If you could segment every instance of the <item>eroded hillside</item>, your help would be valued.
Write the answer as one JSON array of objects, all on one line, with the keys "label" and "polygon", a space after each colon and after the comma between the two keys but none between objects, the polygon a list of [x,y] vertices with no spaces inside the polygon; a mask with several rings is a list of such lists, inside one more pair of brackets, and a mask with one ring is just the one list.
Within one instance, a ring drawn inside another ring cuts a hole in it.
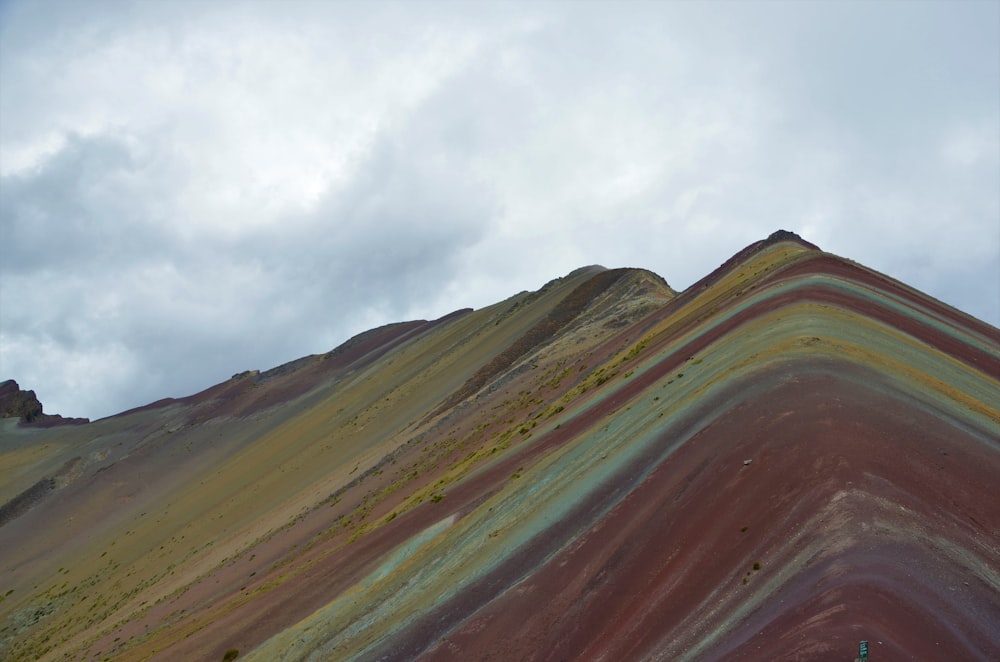
[{"label": "eroded hillside", "polygon": [[480,311],[463,310],[433,322],[407,322],[367,332],[326,355],[308,357],[266,372],[250,371],[192,397],[165,401],[90,424],[42,429],[5,423],[0,448],[0,501],[9,513],[0,526],[0,655],[12,659],[221,659],[233,649],[241,659],[664,659],[850,660],[865,639],[875,659],[998,659],[1000,643],[1000,332],[899,283],[782,232],[748,247],[681,294],[648,270],[589,267]]}]

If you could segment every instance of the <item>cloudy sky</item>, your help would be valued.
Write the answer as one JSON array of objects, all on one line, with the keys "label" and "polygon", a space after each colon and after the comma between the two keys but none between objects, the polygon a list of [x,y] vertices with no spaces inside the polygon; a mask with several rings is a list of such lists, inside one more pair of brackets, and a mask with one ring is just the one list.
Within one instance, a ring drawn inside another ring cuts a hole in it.
[{"label": "cloudy sky", "polygon": [[247,369],[265,369],[304,355],[329,350],[355,333],[394,320],[434,318],[461,307],[482,307],[588,264],[648,267],[682,290],[744,246],[779,228],[794,230],[823,248],[890,274],[994,325],[1000,325],[1000,13],[999,2],[532,3],[185,2],[181,0],[58,2],[0,2],[0,374],[36,391],[49,413],[97,418],[164,397],[188,395]]}]

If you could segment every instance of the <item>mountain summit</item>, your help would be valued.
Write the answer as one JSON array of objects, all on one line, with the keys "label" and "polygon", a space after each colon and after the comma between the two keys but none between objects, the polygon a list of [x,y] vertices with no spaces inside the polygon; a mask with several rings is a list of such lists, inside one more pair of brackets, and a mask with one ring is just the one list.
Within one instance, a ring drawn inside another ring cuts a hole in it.
[{"label": "mountain summit", "polygon": [[872,659],[1000,659],[1000,331],[879,273],[823,251],[792,233],[780,231],[747,247],[682,293],[648,270],[587,267],[486,308],[372,329],[324,355],[309,356],[265,372],[248,371],[190,397],[164,400],[89,424],[40,428],[3,422],[0,438],[0,658],[12,660],[535,660],[851,660],[865,641]]}]

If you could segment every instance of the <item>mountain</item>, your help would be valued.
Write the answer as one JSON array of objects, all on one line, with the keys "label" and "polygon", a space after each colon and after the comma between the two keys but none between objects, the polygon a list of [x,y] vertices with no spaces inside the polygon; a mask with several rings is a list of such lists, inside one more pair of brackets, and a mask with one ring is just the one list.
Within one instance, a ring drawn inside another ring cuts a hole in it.
[{"label": "mountain", "polygon": [[866,640],[872,660],[1000,660],[1000,331],[879,273],[823,251],[791,233],[779,232],[749,246],[682,293],[648,270],[587,267],[481,310],[461,310],[439,320],[406,322],[367,331],[327,354],[307,357],[265,372],[250,371],[187,398],[166,400],[84,425],[41,427],[0,422],[0,657],[9,660],[489,660],[851,660]]}]

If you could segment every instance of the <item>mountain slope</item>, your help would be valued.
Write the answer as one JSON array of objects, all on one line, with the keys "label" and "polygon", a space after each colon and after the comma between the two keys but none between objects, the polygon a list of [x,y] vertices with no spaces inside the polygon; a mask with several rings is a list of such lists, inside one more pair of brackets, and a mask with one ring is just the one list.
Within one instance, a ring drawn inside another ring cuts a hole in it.
[{"label": "mountain slope", "polygon": [[373,330],[332,351],[263,373],[245,373],[191,398],[164,401],[88,425],[44,429],[3,427],[0,502],[20,504],[0,527],[0,653],[14,659],[220,659],[233,648],[245,659],[851,659],[860,640],[871,641],[872,659],[998,659],[1000,644],[1000,332],[878,273],[819,250],[793,234],[780,232],[750,246],[681,294],[647,270],[589,267],[482,310]]}]

